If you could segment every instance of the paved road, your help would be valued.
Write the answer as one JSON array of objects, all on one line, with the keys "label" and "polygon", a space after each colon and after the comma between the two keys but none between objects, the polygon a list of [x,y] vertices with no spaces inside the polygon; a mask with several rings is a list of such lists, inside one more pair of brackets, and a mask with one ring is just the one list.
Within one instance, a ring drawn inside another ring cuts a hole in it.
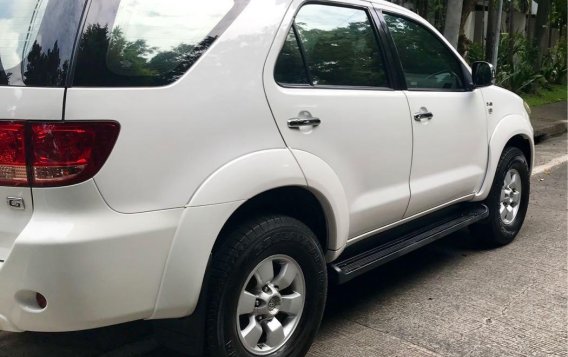
[{"label": "paved road", "polygon": [[[322,329],[309,357],[427,356],[568,356],[568,289],[567,166],[564,164],[534,177],[532,200],[524,229],[513,244],[497,250],[485,251],[480,249],[466,230],[462,231],[331,291]],[[0,333],[0,356],[60,357],[69,356],[157,356],[174,355],[159,348],[150,337],[150,325],[143,322],[85,332],[62,334],[16,334]],[[546,142],[538,147],[537,166],[555,157],[566,155],[566,135]]]}]

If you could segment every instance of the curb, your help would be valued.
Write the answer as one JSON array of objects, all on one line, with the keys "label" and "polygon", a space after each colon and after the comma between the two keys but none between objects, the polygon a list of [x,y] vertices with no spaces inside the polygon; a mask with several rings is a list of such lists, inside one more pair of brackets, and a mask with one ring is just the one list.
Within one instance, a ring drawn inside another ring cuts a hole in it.
[{"label": "curb", "polygon": [[568,131],[568,121],[556,121],[558,122],[553,122],[548,125],[536,127],[534,129],[534,138],[536,144],[540,143],[551,137],[562,135]]}]

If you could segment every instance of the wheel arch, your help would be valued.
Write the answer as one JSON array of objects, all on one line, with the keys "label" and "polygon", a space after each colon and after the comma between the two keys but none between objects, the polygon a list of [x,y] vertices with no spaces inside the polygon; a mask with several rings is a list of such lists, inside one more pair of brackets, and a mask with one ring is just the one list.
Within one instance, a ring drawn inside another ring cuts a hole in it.
[{"label": "wheel arch", "polygon": [[525,154],[530,170],[534,167],[534,138],[533,129],[528,119],[521,115],[510,115],[503,118],[496,127],[490,138],[489,145],[489,154],[486,175],[482,185],[475,198],[475,201],[481,201],[487,198],[496,173],[498,163],[504,148],[512,146],[517,147]]},{"label": "wheel arch", "polygon": [[510,147],[515,147],[521,150],[526,157],[530,172],[533,168],[533,159],[534,154],[532,145],[529,137],[523,134],[517,134],[510,139],[506,144],[503,149]]},{"label": "wheel arch", "polygon": [[244,202],[231,216],[224,225],[213,247],[212,252],[214,253],[218,248],[227,238],[229,233],[235,229],[240,224],[245,221],[261,215],[267,215],[278,214],[288,216],[296,219],[307,225],[316,236],[324,252],[329,248],[330,232],[334,232],[333,225],[334,221],[331,209],[327,203],[322,203],[308,187],[304,186],[283,186],[266,191],[259,194]]},{"label": "wheel arch", "polygon": [[154,310],[151,319],[174,318],[186,316],[193,313],[197,305],[206,274],[211,254],[226,236],[226,232],[237,222],[250,216],[266,213],[277,213],[289,215],[302,221],[314,231],[322,245],[328,261],[335,259],[345,245],[348,226],[347,204],[344,196],[333,197],[334,192],[344,193],[339,180],[331,168],[318,158],[310,154],[303,155],[306,166],[300,169],[301,160],[297,160],[289,149],[272,149],[249,154],[225,165],[210,176],[199,188],[188,203],[181,218],[170,248]]}]

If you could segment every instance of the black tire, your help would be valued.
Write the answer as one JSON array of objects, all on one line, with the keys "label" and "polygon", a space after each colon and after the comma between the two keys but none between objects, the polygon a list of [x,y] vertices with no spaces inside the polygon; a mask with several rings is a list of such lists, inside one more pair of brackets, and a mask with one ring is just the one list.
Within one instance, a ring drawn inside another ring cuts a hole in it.
[{"label": "black tire", "polygon": [[[512,242],[518,234],[523,224],[526,215],[529,202],[530,192],[530,179],[529,166],[526,158],[522,151],[515,147],[506,147],[501,156],[491,190],[485,202],[489,209],[489,217],[485,220],[472,226],[471,229],[475,236],[487,247],[498,247],[506,245]],[[500,212],[501,204],[501,192],[504,186],[505,177],[510,170],[516,170],[520,177],[522,188],[520,196],[520,201],[516,215],[512,221],[506,223],[502,217]]]},{"label": "black tire", "polygon": [[319,328],[325,306],[327,291],[327,273],[325,259],[321,248],[313,232],[300,221],[286,216],[268,216],[257,218],[243,224],[228,235],[221,245],[213,254],[211,277],[209,283],[207,317],[207,342],[210,356],[260,356],[249,349],[241,342],[239,322],[237,318],[237,307],[244,285],[248,282],[253,271],[266,259],[275,256],[284,256],[293,258],[301,270],[305,284],[304,306],[294,331],[283,345],[276,350],[271,352],[268,356],[304,356],[308,351]]}]

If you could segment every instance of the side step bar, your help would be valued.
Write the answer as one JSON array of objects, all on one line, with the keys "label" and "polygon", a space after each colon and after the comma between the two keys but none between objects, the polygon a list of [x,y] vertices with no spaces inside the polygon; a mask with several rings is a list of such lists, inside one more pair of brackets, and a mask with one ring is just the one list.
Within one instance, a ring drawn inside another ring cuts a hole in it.
[{"label": "side step bar", "polygon": [[472,224],[488,217],[489,213],[487,206],[480,204],[473,204],[452,214],[413,231],[355,255],[340,259],[331,265],[331,272],[335,276],[337,283],[342,284],[347,282],[354,278],[405,254],[409,253],[430,243],[462,229]]}]

